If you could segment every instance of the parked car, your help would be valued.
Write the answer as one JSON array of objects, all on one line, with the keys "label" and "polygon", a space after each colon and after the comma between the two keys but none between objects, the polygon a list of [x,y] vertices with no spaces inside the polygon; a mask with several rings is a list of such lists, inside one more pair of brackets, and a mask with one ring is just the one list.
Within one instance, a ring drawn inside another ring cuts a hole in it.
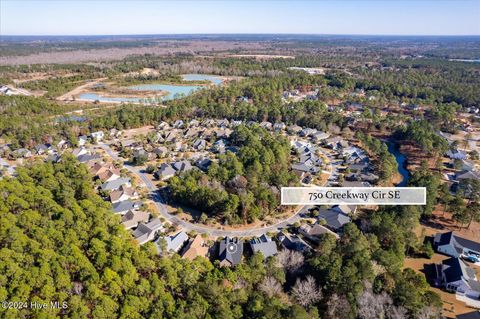
[{"label": "parked car", "polygon": [[463,259],[467,261],[472,263],[476,263],[480,261],[476,256],[470,255],[465,255],[461,257],[463,258]]}]

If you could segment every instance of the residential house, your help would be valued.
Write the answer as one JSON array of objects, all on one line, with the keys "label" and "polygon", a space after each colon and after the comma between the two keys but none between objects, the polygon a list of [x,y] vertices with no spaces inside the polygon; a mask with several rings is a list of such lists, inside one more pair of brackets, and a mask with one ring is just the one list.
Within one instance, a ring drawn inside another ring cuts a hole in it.
[{"label": "residential house", "polygon": [[437,282],[440,282],[446,290],[472,298],[477,299],[480,297],[480,282],[478,282],[475,274],[475,270],[469,267],[459,258],[450,258],[442,262],[442,264],[436,265],[437,275]]},{"label": "residential house", "polygon": [[320,238],[321,235],[326,234],[330,234],[334,236],[338,239],[339,237],[338,235],[327,228],[317,223],[313,225],[307,224],[303,224],[299,229],[300,234],[301,234],[310,240],[314,242],[318,242]]},{"label": "residential house", "polygon": [[237,238],[232,238],[226,237],[220,242],[219,247],[219,255],[220,265],[228,267],[238,265],[241,261],[243,253],[243,242]]},{"label": "residential house", "polygon": [[229,125],[229,121],[226,119],[219,119],[221,120],[217,120],[217,126],[223,128],[227,128]]},{"label": "residential house", "polygon": [[196,237],[188,243],[182,256],[182,257],[186,259],[193,260],[197,257],[199,256],[206,257],[208,253],[209,249],[209,248],[206,242],[201,235],[196,235]]},{"label": "residential house", "polygon": [[306,252],[312,250],[312,247],[303,240],[298,236],[287,233],[280,232],[277,236],[278,239],[281,245],[286,249],[293,250],[301,252]]},{"label": "residential house", "polygon": [[160,147],[155,147],[152,151],[156,156],[160,158],[164,158],[169,152],[167,148],[163,146],[158,146]]},{"label": "residential house", "polygon": [[188,128],[184,134],[184,139],[191,139],[198,136],[200,132],[198,128]]},{"label": "residential house", "polygon": [[325,145],[334,150],[338,150],[345,147],[348,147],[348,142],[343,139],[342,137],[338,136],[336,137],[332,137],[325,140]]},{"label": "residential house", "polygon": [[176,174],[176,171],[170,164],[164,163],[162,164],[161,164],[159,168],[154,174],[154,176],[158,179],[163,180],[163,181],[168,179],[172,177]]},{"label": "residential house", "polygon": [[187,160],[181,160],[183,161],[178,161],[172,164],[172,167],[178,172],[183,172],[191,170],[193,167],[189,161]]},{"label": "residential house", "polygon": [[320,224],[324,223],[325,226],[332,230],[332,231],[337,232],[341,231],[344,225],[350,222],[351,222],[351,218],[347,215],[337,210],[331,209],[320,209],[319,212],[318,219]]},{"label": "residential house", "polygon": [[120,170],[116,168],[109,168],[97,174],[98,178],[103,182],[109,182],[120,178],[121,176]]},{"label": "residential house", "polygon": [[475,310],[467,313],[461,314],[456,315],[456,319],[480,319],[480,312],[479,310]]},{"label": "residential house", "polygon": [[102,159],[102,157],[98,154],[97,153],[93,154],[87,154],[89,153],[77,156],[77,160],[82,163],[86,163],[98,161]]},{"label": "residential house", "polygon": [[138,192],[134,189],[130,187],[127,187],[122,185],[119,189],[111,192],[110,195],[110,202],[115,203],[133,199],[137,199],[140,197],[139,196]]},{"label": "residential house", "polygon": [[175,131],[169,131],[165,137],[165,142],[168,143],[172,143],[176,141],[177,137],[177,132]]},{"label": "residential house", "polygon": [[102,140],[103,140],[104,136],[104,132],[102,131],[99,131],[91,133],[91,135],[92,139],[98,142]]},{"label": "residential house", "polygon": [[130,200],[124,200],[126,201],[122,201],[114,203],[113,202],[112,208],[115,214],[119,214],[122,215],[126,213],[131,210],[134,210],[140,208],[141,204],[141,202],[134,202]]},{"label": "residential house", "polygon": [[179,129],[185,128],[184,127],[184,122],[182,120],[178,120],[174,122],[173,127]]},{"label": "residential house", "polygon": [[165,241],[166,246],[165,247],[166,252],[169,252],[178,253],[183,246],[189,239],[188,235],[183,231],[181,231],[174,235],[159,238],[156,243],[157,249],[160,254],[165,252],[162,251],[162,241]]},{"label": "residential house", "polygon": [[46,143],[44,144],[36,145],[35,150],[38,155],[48,154],[52,154],[54,150],[51,144]]},{"label": "residential house", "polygon": [[83,146],[87,143],[88,139],[89,138],[85,135],[83,135],[78,137],[77,145],[81,147],[82,146]]},{"label": "residential house", "polygon": [[131,183],[129,178],[120,178],[115,180],[106,182],[99,187],[104,191],[110,191],[117,190],[121,187],[124,186],[131,187]]},{"label": "residential house", "polygon": [[312,139],[317,142],[325,140],[328,138],[329,138],[330,134],[325,132],[319,131],[312,135]]},{"label": "residential house", "polygon": [[193,147],[194,149],[198,151],[200,151],[205,150],[206,146],[206,141],[203,139],[198,139],[194,142]]},{"label": "residential house", "polygon": [[158,232],[160,232],[164,230],[162,223],[159,218],[154,218],[148,223],[139,223],[138,226],[133,233],[134,238],[135,238],[140,245],[141,245],[153,240]]},{"label": "residential house", "polygon": [[189,124],[188,122],[189,127],[197,127],[201,124],[200,123],[198,120],[194,119],[190,120]]},{"label": "residential house", "polygon": [[334,205],[331,209],[334,211],[347,215],[351,216],[355,215],[355,214],[357,210],[357,206],[355,205]]},{"label": "residential house", "polygon": [[166,122],[161,122],[157,127],[158,130],[165,130],[170,128],[170,125]]},{"label": "residential house", "polygon": [[273,126],[271,122],[265,121],[264,121],[259,124],[260,126],[261,127],[267,130],[272,130]]},{"label": "residential house", "polygon": [[303,128],[297,125],[291,125],[287,127],[287,132],[293,135],[294,134],[299,134],[302,130]]},{"label": "residential house", "polygon": [[299,133],[300,136],[305,137],[313,136],[317,131],[316,129],[308,128],[303,128]]},{"label": "residential house", "polygon": [[462,172],[458,172],[455,176],[455,180],[458,181],[465,179],[471,179],[480,180],[480,174],[476,172],[472,171],[460,171]]},{"label": "residential house", "polygon": [[15,150],[10,153],[10,157],[15,159],[18,158],[29,158],[33,156],[31,151],[25,148],[20,148],[16,150]]},{"label": "residential house", "polygon": [[213,144],[212,149],[214,152],[221,153],[225,153],[226,143],[223,139],[219,139],[221,140],[218,140]]},{"label": "residential house", "polygon": [[344,181],[343,183],[342,181],[342,186],[345,187],[370,187],[372,186],[369,182],[365,181]]},{"label": "residential house", "polygon": [[434,238],[434,247],[438,252],[454,257],[460,257],[464,255],[474,254],[480,256],[480,243],[466,239],[457,235],[452,231],[444,233],[437,233]]},{"label": "residential house", "polygon": [[231,120],[230,122],[230,126],[232,127],[236,127],[241,125],[242,124],[242,120]]},{"label": "residential house", "polygon": [[277,247],[275,242],[270,238],[264,234],[262,236],[254,238],[255,239],[250,240],[250,246],[254,254],[255,253],[262,253],[262,255],[266,258],[276,255],[278,252]]},{"label": "residential house", "polygon": [[149,221],[150,215],[148,212],[142,211],[136,211],[130,210],[122,216],[122,225],[127,229],[135,228],[137,227],[139,223],[145,223]]},{"label": "residential house", "polygon": [[195,166],[196,166],[203,171],[207,171],[211,164],[212,164],[212,160],[208,159],[210,158],[201,157],[195,161]]},{"label": "residential house", "polygon": [[463,160],[467,159],[467,155],[465,151],[460,151],[462,150],[453,149],[455,150],[451,150],[447,151],[446,156],[450,158],[451,159]]},{"label": "residential house", "polygon": [[282,122],[278,122],[273,125],[273,129],[277,132],[281,131],[286,129],[286,124]]}]

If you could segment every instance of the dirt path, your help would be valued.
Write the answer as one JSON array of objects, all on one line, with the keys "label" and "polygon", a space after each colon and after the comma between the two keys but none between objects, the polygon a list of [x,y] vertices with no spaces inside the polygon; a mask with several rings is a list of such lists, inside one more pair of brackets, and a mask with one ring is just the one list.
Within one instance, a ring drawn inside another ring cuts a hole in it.
[{"label": "dirt path", "polygon": [[79,94],[84,90],[93,86],[97,84],[101,81],[108,79],[104,77],[105,78],[102,78],[94,79],[87,83],[79,86],[68,92],[58,97],[57,96],[57,100],[62,101],[72,100],[75,95]]}]

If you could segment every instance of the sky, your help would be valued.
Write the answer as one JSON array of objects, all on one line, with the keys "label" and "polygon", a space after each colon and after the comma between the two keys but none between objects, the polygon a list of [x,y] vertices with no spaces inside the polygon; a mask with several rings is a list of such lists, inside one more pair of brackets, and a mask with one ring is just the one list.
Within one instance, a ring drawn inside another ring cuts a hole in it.
[{"label": "sky", "polygon": [[480,35],[480,0],[376,0],[372,1],[354,0],[327,0],[293,1],[283,0],[271,1],[253,0],[241,1],[227,0],[205,1],[164,1],[130,1],[126,0],[96,1],[59,0],[49,1],[0,0],[0,35],[90,35],[161,34],[229,33],[347,34],[386,35]]}]

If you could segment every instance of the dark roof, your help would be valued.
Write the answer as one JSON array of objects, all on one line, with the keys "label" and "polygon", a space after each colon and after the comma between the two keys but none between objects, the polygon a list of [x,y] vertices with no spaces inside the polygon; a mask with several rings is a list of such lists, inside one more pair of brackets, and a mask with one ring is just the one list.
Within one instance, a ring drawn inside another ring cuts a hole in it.
[{"label": "dark roof", "polygon": [[442,262],[444,275],[446,279],[447,283],[452,282],[458,281],[463,279],[467,281],[475,279],[475,270],[469,267],[462,261],[458,258],[450,258]]},{"label": "dark roof", "polygon": [[434,242],[437,247],[440,246],[452,244],[456,248],[461,248],[471,250],[475,252],[480,252],[480,243],[463,238],[455,234],[451,231],[446,233],[439,233],[435,235]]},{"label": "dark roof", "polygon": [[324,219],[326,221],[326,225],[331,228],[336,230],[342,228],[343,226],[351,221],[350,217],[345,214],[342,213],[331,209],[327,210],[321,210],[320,209],[318,218],[320,219]]},{"label": "dark roof", "polygon": [[480,319],[480,311],[473,311],[471,312],[457,315],[456,318],[459,319]]},{"label": "dark roof", "polygon": [[290,235],[282,233],[278,233],[278,238],[283,246],[288,249],[293,250],[299,251],[301,252],[310,250],[311,248],[306,242],[296,235]]},{"label": "dark roof", "polygon": [[[240,264],[243,253],[243,242],[237,238],[231,238],[227,237],[220,242],[219,253],[219,260],[222,261],[227,260],[231,265],[235,265]],[[232,247],[232,249],[229,248]]]},{"label": "dark roof", "polygon": [[449,244],[451,240],[453,233],[454,232],[449,232],[445,233],[439,233],[435,235],[434,243],[439,246],[441,246]]}]

